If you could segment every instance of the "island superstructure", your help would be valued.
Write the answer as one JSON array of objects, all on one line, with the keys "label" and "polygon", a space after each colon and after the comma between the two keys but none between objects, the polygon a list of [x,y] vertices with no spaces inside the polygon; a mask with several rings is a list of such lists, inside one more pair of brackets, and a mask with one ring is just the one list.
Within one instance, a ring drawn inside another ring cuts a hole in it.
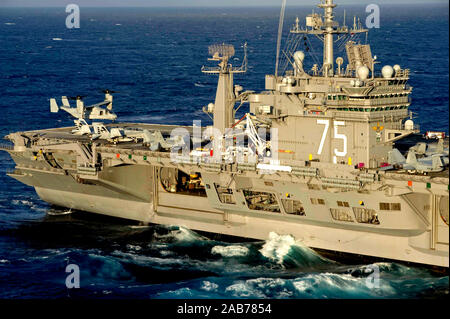
[{"label": "island superstructure", "polygon": [[[266,75],[264,92],[254,92],[233,84],[233,75],[247,70],[246,54],[241,67],[232,66],[229,59],[235,54],[233,46],[223,44],[209,46],[210,63],[218,63],[217,67],[204,67],[201,71],[219,76],[215,101],[202,108],[214,121],[211,127],[130,123],[88,124],[84,119],[102,119],[112,114],[112,92],[105,92],[105,101],[86,109],[77,97],[78,112],[73,111],[63,97],[66,112],[77,114],[76,127],[11,133],[6,138],[14,143],[13,147],[2,146],[17,164],[15,170],[8,175],[34,188],[42,200],[54,205],[148,223],[178,225],[201,231],[265,240],[271,232],[291,235],[310,248],[424,264],[448,268],[449,220],[448,140],[428,145],[421,154],[418,146],[401,155],[395,144],[420,132],[409,111],[412,89],[408,83],[410,71],[397,65],[381,67],[381,73],[376,71],[377,59],[372,55],[370,44],[360,42],[355,35],[368,33],[355,18],[352,26],[341,25],[335,20],[333,0],[322,0],[318,6],[324,14],[312,13],[306,17],[306,27],[301,27],[297,18],[283,52],[284,61],[273,75]],[[323,40],[323,62],[306,69],[308,54],[297,49],[299,41],[308,43],[310,35]],[[337,41],[344,43],[346,56],[336,56],[334,46]],[[236,112],[248,103],[248,110],[242,118],[236,118]],[[52,111],[59,109],[53,99]],[[103,113],[101,105],[109,105]]]}]

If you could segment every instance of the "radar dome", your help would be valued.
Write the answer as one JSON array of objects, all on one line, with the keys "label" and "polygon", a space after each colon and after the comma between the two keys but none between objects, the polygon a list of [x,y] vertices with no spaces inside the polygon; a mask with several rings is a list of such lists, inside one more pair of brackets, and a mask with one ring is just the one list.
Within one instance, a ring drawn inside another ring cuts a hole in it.
[{"label": "radar dome", "polygon": [[405,120],[404,126],[405,130],[413,130],[414,128],[414,122],[411,120],[407,120],[406,122]]},{"label": "radar dome", "polygon": [[363,65],[363,66],[358,67],[357,72],[358,78],[363,81],[367,79],[369,74],[369,70],[367,66]]},{"label": "radar dome", "polygon": [[296,51],[293,56],[295,63],[296,67],[295,68],[295,74],[296,76],[298,72],[300,73],[304,73],[303,67],[303,63],[305,56],[304,52],[302,51]]},{"label": "radar dome", "polygon": [[382,68],[382,74],[383,78],[392,78],[393,72],[394,74],[394,70],[391,65],[387,65]]},{"label": "radar dome", "polygon": [[303,51],[296,51],[294,54],[294,60],[297,61],[303,62],[305,57],[305,55]]},{"label": "radar dome", "polygon": [[394,71],[397,72],[401,70],[401,69],[400,65],[397,64],[393,66]]}]

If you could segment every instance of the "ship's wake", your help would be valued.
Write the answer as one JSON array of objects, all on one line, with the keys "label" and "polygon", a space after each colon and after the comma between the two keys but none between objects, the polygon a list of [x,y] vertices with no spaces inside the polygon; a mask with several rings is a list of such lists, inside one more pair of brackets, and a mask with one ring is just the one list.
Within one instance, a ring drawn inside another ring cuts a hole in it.
[{"label": "ship's wake", "polygon": [[[80,267],[82,289],[70,291],[71,296],[102,298],[327,298],[406,298],[448,296],[448,276],[438,276],[423,268],[415,268],[388,262],[357,265],[345,265],[323,257],[291,236],[273,233],[264,241],[227,242],[212,239],[182,227],[153,225],[146,227],[138,227],[92,219],[84,220],[77,218],[77,212],[61,217],[56,208],[56,216],[48,216],[43,220],[35,221],[8,231],[2,229],[2,235],[14,238],[15,250],[1,249],[5,254],[0,256],[0,279],[19,287],[33,281],[34,276],[41,278],[41,287],[47,291],[46,295],[55,297],[68,294],[64,284],[66,275],[64,269],[69,264],[76,264]],[[21,274],[19,282],[13,274],[15,269],[29,269]],[[5,291],[0,296],[7,298],[21,296],[11,296]],[[22,203],[28,207],[30,203]],[[30,288],[22,287],[25,291]]]}]

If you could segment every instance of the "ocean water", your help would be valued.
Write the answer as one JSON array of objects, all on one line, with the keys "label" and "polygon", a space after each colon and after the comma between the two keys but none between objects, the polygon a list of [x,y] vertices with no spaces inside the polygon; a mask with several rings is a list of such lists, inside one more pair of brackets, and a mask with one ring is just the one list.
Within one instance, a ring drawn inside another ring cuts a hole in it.
[{"label": "ocean water", "polygon": [[[338,298],[431,298],[448,296],[449,278],[420,267],[413,267],[393,262],[343,264],[321,256],[291,238],[273,233],[266,241],[231,241],[205,237],[193,231],[171,225],[142,227],[133,223],[77,212],[60,216],[67,209],[52,207],[40,200],[32,188],[22,185],[4,174],[15,166],[6,153],[0,152],[0,298]],[[236,46],[236,56],[232,61],[235,66],[241,64],[243,43],[247,41],[249,50],[249,69],[246,75],[236,76],[235,81],[248,90],[264,90],[264,74],[273,73],[279,8],[247,9],[179,9],[123,8],[119,9],[81,8],[81,28],[69,30],[65,26],[65,8],[0,8],[0,136],[16,131],[73,125],[70,117],[64,114],[50,114],[48,98],[87,94],[86,103],[100,101],[103,97],[99,90],[106,88],[120,91],[114,98],[114,109],[122,121],[175,124],[190,124],[193,118],[209,122],[200,108],[214,100],[216,77],[200,73],[201,65],[208,64],[208,44],[227,42]],[[412,111],[418,116],[415,120],[423,130],[448,130],[449,72],[448,4],[438,5],[418,5],[408,8],[397,6],[381,6],[381,28],[370,31],[369,40],[381,64],[399,64],[412,70],[410,84],[414,87]],[[78,264],[81,272],[81,289],[67,289],[65,268],[68,264]],[[298,14],[301,19],[312,9],[308,7],[288,7],[285,32]],[[379,288],[372,288],[368,283],[374,268],[380,270]],[[355,13],[365,19],[364,6],[346,7],[348,17]],[[307,56],[306,65],[312,64],[313,56]],[[341,15],[344,7],[338,7],[337,16]]]}]

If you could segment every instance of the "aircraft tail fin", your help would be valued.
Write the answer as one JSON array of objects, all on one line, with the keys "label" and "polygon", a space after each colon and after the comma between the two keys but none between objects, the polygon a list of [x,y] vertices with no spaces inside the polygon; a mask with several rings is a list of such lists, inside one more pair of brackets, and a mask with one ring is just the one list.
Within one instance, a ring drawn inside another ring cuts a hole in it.
[{"label": "aircraft tail fin", "polygon": [[408,164],[415,164],[417,163],[417,159],[415,151],[411,150],[408,153],[407,159],[406,162]]},{"label": "aircraft tail fin", "polygon": [[444,166],[440,156],[439,155],[435,155],[433,156],[432,157],[432,168],[433,170],[437,170],[443,167]]},{"label": "aircraft tail fin", "polygon": [[443,139],[439,139],[439,140],[436,147],[436,153],[443,153],[444,151],[444,141]]},{"label": "aircraft tail fin", "polygon": [[427,149],[427,144],[425,143],[419,143],[417,144],[416,145],[414,149],[413,147],[413,151],[414,151],[418,154],[425,154]]},{"label": "aircraft tail fin", "polygon": [[405,157],[401,154],[399,150],[394,148],[394,149],[388,152],[388,160],[389,164],[392,164],[403,163],[406,161]]},{"label": "aircraft tail fin", "polygon": [[61,99],[64,107],[70,107],[70,104],[68,100],[67,96],[62,96],[62,97]]},{"label": "aircraft tail fin", "polygon": [[150,133],[147,129],[144,129],[143,132],[143,140],[144,144],[148,144],[152,142],[153,138],[152,140],[152,135]]},{"label": "aircraft tail fin", "polygon": [[57,104],[56,100],[53,98],[51,98],[50,101],[50,111],[53,113],[57,113],[59,110],[59,106]]}]

